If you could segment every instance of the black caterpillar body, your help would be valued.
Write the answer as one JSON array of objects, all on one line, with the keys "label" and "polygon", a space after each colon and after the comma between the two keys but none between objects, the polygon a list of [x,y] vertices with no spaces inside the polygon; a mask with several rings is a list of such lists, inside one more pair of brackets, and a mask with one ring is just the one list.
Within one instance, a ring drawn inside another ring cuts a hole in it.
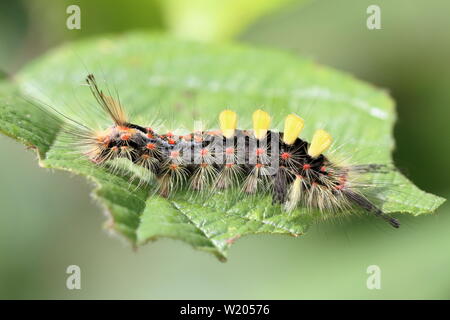
[{"label": "black caterpillar body", "polygon": [[286,211],[290,212],[299,206],[327,211],[347,210],[357,207],[382,218],[396,228],[400,225],[397,220],[385,214],[367,198],[352,179],[352,175],[383,170],[383,165],[338,165],[321,153],[331,145],[331,136],[323,130],[318,130],[310,143],[297,137],[303,125],[303,120],[299,116],[291,115],[286,119],[284,132],[279,133],[269,130],[270,116],[260,109],[253,114],[254,130],[237,130],[236,125],[236,114],[230,110],[224,111],[220,116],[221,131],[201,131],[179,136],[170,133],[159,134],[154,129],[129,122],[121,104],[105,95],[99,89],[93,75],[88,75],[87,81],[94,96],[115,124],[102,131],[96,131],[85,128],[81,144],[89,147],[85,153],[89,159],[99,165],[106,164],[115,159],[124,158],[145,169],[155,177],[158,185],[158,191],[161,196],[169,197],[178,190],[185,187],[199,192],[232,188],[246,194],[270,193],[274,203],[280,203]]}]

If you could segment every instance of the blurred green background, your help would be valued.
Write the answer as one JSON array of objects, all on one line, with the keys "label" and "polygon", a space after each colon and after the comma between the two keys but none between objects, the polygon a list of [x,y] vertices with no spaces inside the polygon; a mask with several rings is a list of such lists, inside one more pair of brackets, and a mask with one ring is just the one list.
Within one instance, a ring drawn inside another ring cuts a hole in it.
[{"label": "blurred green background", "polygon": [[[78,299],[82,298],[151,299],[308,299],[324,298],[347,299],[450,299],[450,205],[444,204],[435,215],[415,218],[402,216],[403,228],[395,230],[372,218],[356,218],[346,222],[329,222],[314,226],[304,238],[276,236],[253,236],[240,239],[231,250],[229,262],[220,264],[213,256],[192,249],[182,242],[162,239],[133,252],[126,243],[111,238],[101,227],[105,219],[89,194],[92,187],[84,179],[38,167],[35,154],[9,138],[0,137],[0,299]],[[237,41],[251,45],[278,48],[312,58],[321,64],[335,67],[388,90],[397,102],[399,118],[395,128],[397,148],[394,154],[396,165],[422,189],[449,198],[450,170],[444,166],[450,162],[450,127],[447,123],[450,118],[450,2],[442,0],[423,1],[417,0],[376,1],[354,0],[315,1],[277,0],[262,1],[250,0],[168,0],[113,2],[104,0],[78,1],[0,1],[0,78],[12,73],[30,60],[56,45],[82,37],[138,29],[166,31],[184,38],[215,42]],[[70,291],[65,286],[67,265],[80,265],[82,273],[82,289]],[[81,30],[66,30],[66,7],[71,4],[80,5],[82,15]],[[382,290],[368,290],[366,268],[374,264],[380,266],[382,273]],[[380,5],[382,30],[368,30],[366,8],[372,4]]]}]

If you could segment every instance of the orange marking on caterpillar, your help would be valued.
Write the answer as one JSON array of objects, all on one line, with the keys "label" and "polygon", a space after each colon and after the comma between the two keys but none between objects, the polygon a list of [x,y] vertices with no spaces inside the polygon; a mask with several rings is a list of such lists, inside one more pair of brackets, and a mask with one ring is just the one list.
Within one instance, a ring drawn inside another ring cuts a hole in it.
[{"label": "orange marking on caterpillar", "polygon": [[131,128],[130,128],[126,126],[117,126],[117,129],[120,131],[130,131],[135,129]]},{"label": "orange marking on caterpillar", "polygon": [[256,154],[257,156],[261,155],[265,153],[265,149],[261,148],[257,148],[256,150]]},{"label": "orange marking on caterpillar", "polygon": [[208,131],[206,132],[208,135],[217,136],[221,134],[221,131],[219,130],[216,130],[212,131]]},{"label": "orange marking on caterpillar", "polygon": [[170,157],[173,158],[179,157],[180,153],[179,151],[171,151],[170,153]]},{"label": "orange marking on caterpillar", "polygon": [[287,160],[291,158],[292,156],[291,154],[287,152],[283,152],[281,155],[281,157],[283,160]]},{"label": "orange marking on caterpillar", "polygon": [[122,134],[120,137],[121,140],[123,141],[127,141],[131,139],[131,135],[129,134]]},{"label": "orange marking on caterpillar", "polygon": [[157,149],[156,148],[156,145],[153,143],[149,143],[146,145],[146,149],[153,150]]},{"label": "orange marking on caterpillar", "polygon": [[225,153],[228,155],[234,154],[235,150],[235,149],[230,147],[225,149]]}]

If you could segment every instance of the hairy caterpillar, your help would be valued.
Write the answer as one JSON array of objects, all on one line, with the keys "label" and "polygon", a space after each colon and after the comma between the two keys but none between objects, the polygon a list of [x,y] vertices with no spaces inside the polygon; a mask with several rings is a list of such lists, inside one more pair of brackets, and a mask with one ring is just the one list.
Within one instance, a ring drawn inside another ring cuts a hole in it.
[{"label": "hairy caterpillar", "polygon": [[400,226],[399,221],[383,213],[366,195],[355,178],[369,172],[381,172],[386,169],[383,165],[372,164],[362,165],[343,165],[332,161],[323,154],[332,144],[332,135],[321,129],[316,131],[310,143],[299,137],[304,125],[303,119],[294,114],[288,115],[285,120],[283,132],[275,132],[269,129],[271,121],[270,115],[262,110],[258,110],[253,113],[253,130],[237,130],[237,114],[229,109],[219,114],[220,130],[214,131],[199,130],[182,136],[169,132],[162,134],[153,128],[130,122],[125,111],[120,103],[101,91],[92,73],[86,79],[88,85],[97,102],[112,121],[111,127],[96,130],[64,116],[65,125],[63,130],[74,140],[84,155],[97,165],[116,168],[112,161],[123,159],[130,161],[144,170],[156,181],[156,190],[162,197],[169,197],[182,189],[188,189],[197,193],[211,193],[219,190],[232,189],[244,194],[254,194],[267,193],[271,194],[273,203],[278,204],[288,213],[300,206],[319,210],[323,212],[336,212],[358,208],[382,218],[395,228]]}]

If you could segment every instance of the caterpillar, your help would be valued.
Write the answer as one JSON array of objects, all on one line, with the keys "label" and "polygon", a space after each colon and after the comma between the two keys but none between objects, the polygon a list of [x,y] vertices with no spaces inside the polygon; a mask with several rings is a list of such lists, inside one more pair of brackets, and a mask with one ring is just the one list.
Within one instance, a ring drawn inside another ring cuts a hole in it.
[{"label": "caterpillar", "polygon": [[224,110],[219,115],[219,130],[199,130],[183,135],[176,135],[170,132],[160,133],[154,128],[130,122],[126,113],[120,102],[107,95],[100,89],[94,76],[90,73],[85,80],[97,103],[112,121],[109,127],[98,130],[64,116],[64,131],[74,139],[78,148],[82,148],[82,154],[96,165],[114,167],[113,161],[123,159],[131,162],[146,172],[148,177],[155,178],[146,180],[155,182],[157,193],[163,197],[170,197],[185,188],[195,193],[213,193],[219,190],[231,189],[243,194],[271,194],[273,204],[279,204],[287,214],[299,207],[317,209],[321,212],[335,212],[358,209],[382,218],[396,229],[401,225],[398,220],[386,214],[368,198],[354,178],[372,172],[383,172],[387,166],[378,164],[356,165],[345,165],[334,162],[324,154],[332,143],[332,136],[323,129],[316,130],[310,143],[299,137],[304,125],[304,119],[294,114],[289,114],[285,119],[283,132],[270,131],[271,118],[268,113],[260,109],[252,114],[253,130],[237,129],[238,117],[233,110]]}]

